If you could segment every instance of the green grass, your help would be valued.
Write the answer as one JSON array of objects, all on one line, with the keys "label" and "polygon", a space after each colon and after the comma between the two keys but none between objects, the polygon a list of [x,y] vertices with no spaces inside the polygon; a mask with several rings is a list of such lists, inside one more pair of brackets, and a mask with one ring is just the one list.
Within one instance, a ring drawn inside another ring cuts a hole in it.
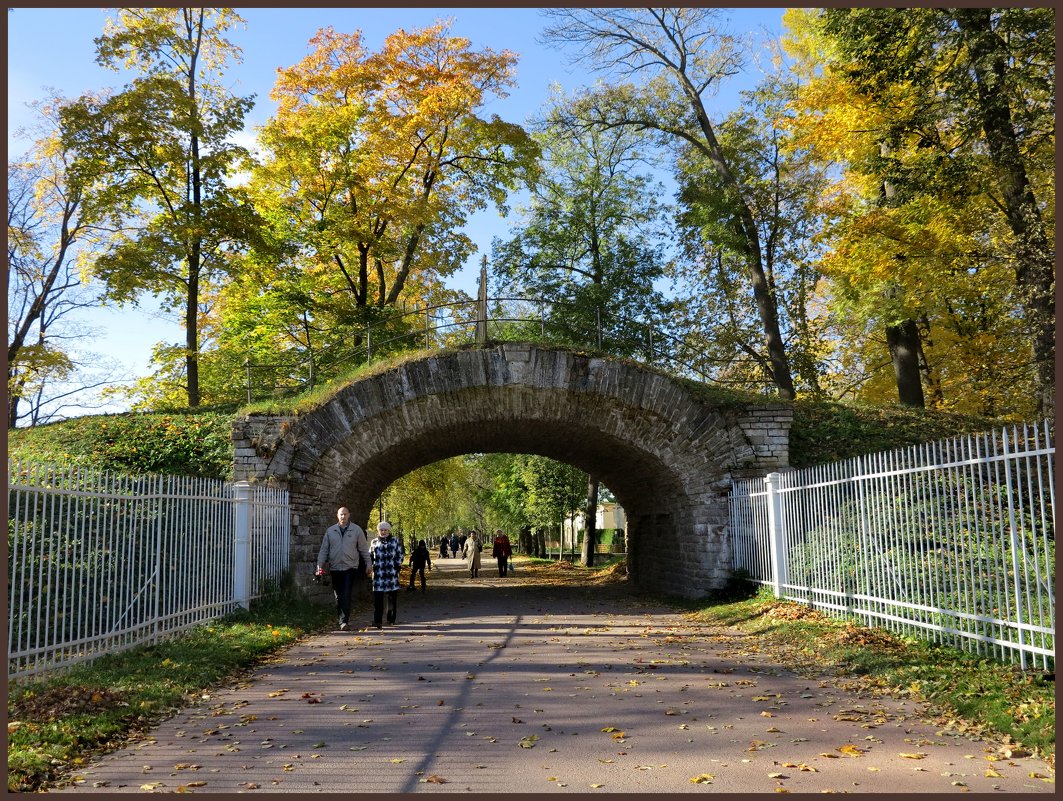
[{"label": "green grass", "polygon": [[864,691],[929,702],[938,725],[967,733],[988,733],[1007,739],[1054,764],[1055,704],[1053,675],[1034,670],[1025,672],[1016,667],[920,639],[899,637],[880,629],[872,629],[824,616],[800,604],[776,600],[764,587],[750,597],[736,597],[740,592],[710,603],[686,601],[678,603],[700,620],[757,635],[759,648],[776,654],[779,660],[792,666],[809,665],[813,670],[836,674],[838,680]]},{"label": "green grass", "polygon": [[80,417],[31,428],[8,430],[8,459],[73,466],[82,466],[133,474],[156,473],[211,478],[231,477],[233,457],[232,433],[233,407],[174,411],[140,412]]},{"label": "green grass", "polygon": [[333,619],[328,607],[301,601],[283,601],[273,598],[253,603],[251,610],[239,612],[164,641],[99,658],[91,663],[73,666],[41,680],[12,682],[8,691],[8,791],[25,792],[43,790],[61,774],[85,764],[91,755],[123,745],[130,734],[145,731],[183,706],[188,700],[256,665],[264,657],[288,645],[307,633],[324,630]]}]

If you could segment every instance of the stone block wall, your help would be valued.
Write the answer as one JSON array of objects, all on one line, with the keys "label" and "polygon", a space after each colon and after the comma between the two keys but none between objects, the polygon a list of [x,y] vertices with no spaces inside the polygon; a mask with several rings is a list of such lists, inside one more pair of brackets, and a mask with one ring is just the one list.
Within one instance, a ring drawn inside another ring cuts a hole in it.
[{"label": "stone block wall", "polygon": [[234,425],[237,478],[283,483],[289,489],[292,507],[292,557],[298,582],[308,583],[323,529],[334,521],[336,506],[348,505],[356,522],[364,525],[380,492],[405,473],[440,459],[471,452],[528,452],[550,456],[598,475],[627,511],[629,576],[643,589],[697,598],[726,584],[731,566],[727,500],[731,479],[763,475],[787,466],[791,407],[784,403],[763,403],[740,409],[712,407],[667,377],[629,363],[529,345],[506,343],[492,348],[432,355],[350,384],[318,410],[297,416],[251,416]]}]

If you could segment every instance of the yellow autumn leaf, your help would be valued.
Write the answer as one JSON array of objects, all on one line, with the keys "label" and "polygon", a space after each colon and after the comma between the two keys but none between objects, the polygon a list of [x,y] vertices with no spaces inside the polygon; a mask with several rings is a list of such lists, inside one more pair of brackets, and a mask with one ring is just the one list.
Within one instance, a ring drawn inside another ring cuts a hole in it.
[{"label": "yellow autumn leaf", "polygon": [[711,783],[715,777],[713,774],[704,773],[692,778],[691,777],[690,782],[698,784]]},{"label": "yellow autumn leaf", "polygon": [[908,759],[923,759],[928,755],[925,753],[920,753],[899,753],[900,757]]},{"label": "yellow autumn leaf", "polygon": [[990,767],[985,771],[985,777],[990,778],[1005,778],[1005,776],[996,771],[994,768]]},{"label": "yellow autumn leaf", "polygon": [[851,757],[860,757],[865,752],[853,744],[847,744],[837,749],[839,752]]}]

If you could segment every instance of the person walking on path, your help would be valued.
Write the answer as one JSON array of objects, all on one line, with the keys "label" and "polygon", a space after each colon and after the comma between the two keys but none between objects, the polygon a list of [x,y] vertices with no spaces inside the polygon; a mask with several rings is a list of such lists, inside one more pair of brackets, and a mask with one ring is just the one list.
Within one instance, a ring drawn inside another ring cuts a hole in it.
[{"label": "person walking on path", "polygon": [[325,575],[325,564],[329,565],[331,583],[335,596],[340,630],[348,630],[354,586],[367,574],[370,561],[369,545],[364,530],[356,524],[351,523],[348,507],[342,507],[337,510],[338,523],[326,529],[317,557],[316,576]]},{"label": "person walking on path", "polygon": [[448,550],[449,539],[447,535],[443,535],[439,547],[439,554],[440,558],[448,558]]},{"label": "person walking on path", "polygon": [[503,577],[507,576],[508,570],[508,561],[512,554],[511,545],[507,535],[500,529],[496,529],[492,555],[497,561],[499,577]]},{"label": "person walking on path", "polygon": [[449,540],[451,555],[455,558],[459,558],[459,549],[460,545],[458,537],[456,533],[452,533]]},{"label": "person walking on path", "polygon": [[370,544],[369,549],[372,573],[374,608],[373,625],[376,629],[381,629],[384,617],[385,601],[387,607],[386,618],[389,625],[394,625],[397,617],[397,599],[399,587],[399,576],[404,554],[400,541],[392,535],[392,525],[386,521],[380,521],[377,526],[378,534]]},{"label": "person walking on path", "polygon": [[479,570],[481,566],[481,553],[482,547],[479,540],[478,532],[474,530],[466,539],[463,552],[470,570],[470,578],[477,578]]},{"label": "person walking on path", "polygon": [[410,557],[411,570],[408,591],[414,590],[415,578],[419,572],[420,577],[421,591],[426,592],[426,586],[425,569],[427,564],[428,571],[432,569],[430,553],[425,541],[423,539],[418,542]]}]

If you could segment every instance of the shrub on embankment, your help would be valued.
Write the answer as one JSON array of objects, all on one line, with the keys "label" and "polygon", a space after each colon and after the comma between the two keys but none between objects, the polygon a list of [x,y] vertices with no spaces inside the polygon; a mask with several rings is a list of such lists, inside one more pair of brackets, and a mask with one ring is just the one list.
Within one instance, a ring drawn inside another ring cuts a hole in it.
[{"label": "shrub on embankment", "polygon": [[210,478],[230,478],[232,472],[233,450],[231,435],[234,408],[210,409],[128,413],[79,417],[26,429],[8,430],[8,462],[29,461],[75,467],[89,467],[129,474],[155,473]]}]

